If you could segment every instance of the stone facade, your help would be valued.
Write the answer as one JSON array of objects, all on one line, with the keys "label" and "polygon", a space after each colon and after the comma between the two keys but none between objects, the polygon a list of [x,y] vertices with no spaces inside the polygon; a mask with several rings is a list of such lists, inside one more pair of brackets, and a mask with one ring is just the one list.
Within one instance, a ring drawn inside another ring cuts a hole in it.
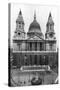
[{"label": "stone facade", "polygon": [[[56,52],[56,40],[54,30],[54,23],[52,19],[51,13],[49,14],[48,21],[46,27],[45,40],[43,34],[41,30],[41,28],[39,24],[36,19],[36,12],[34,15],[34,19],[32,23],[30,24],[29,29],[27,33],[27,36],[24,30],[24,22],[21,10],[20,11],[18,17],[16,21],[16,28],[15,33],[13,39],[13,61],[14,59],[13,65],[17,65],[17,67],[21,67],[23,65],[42,65],[49,64],[53,65],[51,63],[55,62],[54,61],[54,57],[52,57],[53,59],[52,61],[51,56],[48,57],[48,55],[44,55],[44,52],[48,51],[52,51]],[[34,52],[32,55],[32,51],[34,51]],[[39,56],[39,53],[43,53],[41,54]],[[27,52],[28,50],[28,54]],[[37,52],[38,51],[40,52]]]}]

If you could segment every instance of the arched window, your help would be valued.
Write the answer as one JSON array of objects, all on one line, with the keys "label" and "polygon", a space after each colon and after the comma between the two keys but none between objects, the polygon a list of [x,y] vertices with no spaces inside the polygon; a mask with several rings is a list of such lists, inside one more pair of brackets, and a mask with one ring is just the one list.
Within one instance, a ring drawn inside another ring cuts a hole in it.
[{"label": "arched window", "polygon": [[19,28],[21,28],[21,24],[19,24]]}]

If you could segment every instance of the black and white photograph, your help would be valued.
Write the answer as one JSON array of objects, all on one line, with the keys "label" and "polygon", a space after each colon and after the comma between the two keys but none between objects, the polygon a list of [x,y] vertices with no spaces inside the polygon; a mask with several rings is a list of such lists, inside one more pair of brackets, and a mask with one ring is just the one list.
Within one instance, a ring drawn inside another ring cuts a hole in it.
[{"label": "black and white photograph", "polygon": [[57,11],[58,13],[57,6],[49,5],[31,4],[12,3],[9,3],[8,6],[9,21],[8,30],[8,85],[12,87],[29,86],[45,85],[49,85],[58,84],[59,82],[59,71],[58,73],[59,66],[58,64],[59,62],[58,56],[59,50],[58,31],[58,16]]}]

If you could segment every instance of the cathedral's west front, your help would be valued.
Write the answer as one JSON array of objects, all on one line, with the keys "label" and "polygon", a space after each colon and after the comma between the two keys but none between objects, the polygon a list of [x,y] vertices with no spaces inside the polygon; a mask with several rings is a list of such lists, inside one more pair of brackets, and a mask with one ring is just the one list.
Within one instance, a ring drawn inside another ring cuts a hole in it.
[{"label": "cathedral's west front", "polygon": [[[33,22],[30,24],[29,29],[26,35],[26,32],[25,34],[24,25],[25,25],[22,14],[21,9],[20,11],[16,21],[16,28],[13,39],[13,51],[14,61],[14,65],[17,65],[17,67],[20,67],[24,65],[45,65],[43,64],[47,65],[51,63],[53,63],[56,58],[56,55],[53,56],[51,55],[50,54],[49,58],[47,54],[50,52],[53,53],[51,52],[56,52],[57,48],[56,47],[56,39],[54,29],[54,24],[51,13],[49,13],[48,20],[46,26],[46,31],[44,36],[41,30],[41,28],[37,20],[36,19],[36,12],[34,12],[34,15]],[[54,56],[55,56],[55,58],[52,62],[52,60]]]}]

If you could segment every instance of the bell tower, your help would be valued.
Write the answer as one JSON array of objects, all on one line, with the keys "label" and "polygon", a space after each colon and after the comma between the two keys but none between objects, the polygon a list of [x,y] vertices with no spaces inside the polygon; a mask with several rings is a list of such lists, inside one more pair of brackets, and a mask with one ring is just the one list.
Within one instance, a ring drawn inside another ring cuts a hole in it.
[{"label": "bell tower", "polygon": [[24,26],[24,22],[21,10],[20,11],[18,17],[16,21],[16,28],[14,37],[16,38],[20,38],[21,39],[25,37]]},{"label": "bell tower", "polygon": [[51,12],[49,14],[48,21],[46,25],[46,29],[45,38],[49,40],[49,39],[52,40],[50,39],[55,39],[55,35],[54,28],[54,23],[52,19]]},{"label": "bell tower", "polygon": [[46,28],[45,38],[46,42],[46,50],[49,51],[56,51],[56,41],[54,29],[54,21],[53,23],[51,12],[49,14],[48,20],[46,26]]},{"label": "bell tower", "polygon": [[22,46],[23,46],[20,40],[21,40],[25,39],[25,35],[24,26],[24,22],[21,10],[20,11],[17,18],[16,23],[16,29],[14,33],[13,40],[13,49],[16,50],[22,50]]}]

